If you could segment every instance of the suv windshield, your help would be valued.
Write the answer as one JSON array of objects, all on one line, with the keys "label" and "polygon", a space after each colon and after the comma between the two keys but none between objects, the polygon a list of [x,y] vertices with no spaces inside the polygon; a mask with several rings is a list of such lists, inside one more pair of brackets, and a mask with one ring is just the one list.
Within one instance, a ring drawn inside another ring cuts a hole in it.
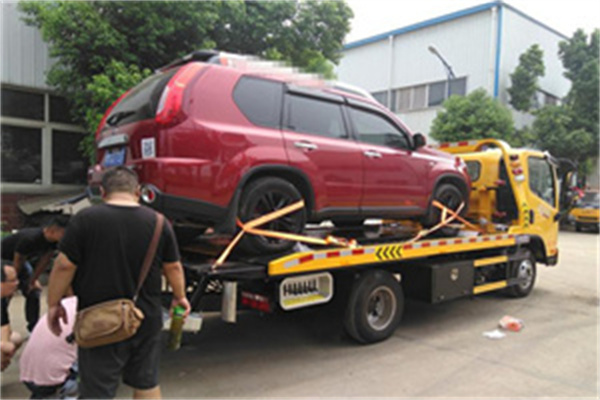
[{"label": "suv windshield", "polygon": [[114,108],[106,120],[107,126],[114,127],[146,119],[154,118],[159,100],[163,90],[169,81],[179,68],[173,68],[161,73],[157,73],[149,77],[131,90],[126,97],[121,100]]}]

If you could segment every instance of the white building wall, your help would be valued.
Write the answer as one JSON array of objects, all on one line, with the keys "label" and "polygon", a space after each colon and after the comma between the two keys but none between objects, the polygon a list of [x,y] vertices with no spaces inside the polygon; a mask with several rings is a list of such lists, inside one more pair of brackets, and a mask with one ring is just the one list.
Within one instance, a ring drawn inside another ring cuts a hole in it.
[{"label": "white building wall", "polygon": [[16,3],[4,3],[0,4],[2,16],[2,39],[0,81],[4,84],[10,84],[30,88],[47,89],[45,73],[51,66],[47,44],[42,40],[40,32],[36,28],[27,26],[21,19],[23,14],[18,11]]},{"label": "white building wall", "polygon": [[349,49],[344,51],[343,57],[336,71],[339,80],[348,83],[359,86],[370,92],[375,92],[389,89],[389,64],[390,60],[389,43],[388,38],[380,41],[363,46]]},{"label": "white building wall", "polygon": [[[499,99],[505,104],[509,105],[510,97],[507,90],[511,85],[510,75],[519,64],[519,57],[533,45],[538,44],[544,53],[545,75],[539,79],[540,89],[559,98],[564,98],[570,89],[570,81],[563,76],[564,70],[561,60],[558,56],[559,42],[567,39],[567,38],[549,30],[530,20],[508,7],[503,7],[502,39],[500,71],[500,84]],[[535,120],[533,116],[514,111],[513,114],[517,128],[530,124]]]},{"label": "white building wall", "polygon": [[[395,89],[443,80],[447,78],[446,71],[438,58],[428,50],[429,45],[434,45],[451,65],[456,77],[467,77],[467,92],[482,87],[491,92],[493,86],[493,72],[495,56],[495,30],[493,20],[494,10],[487,10],[474,14],[457,19],[394,36],[393,43],[392,70],[390,74],[390,38],[358,47],[344,50],[344,55],[337,70],[338,79],[363,88],[370,92],[377,92],[390,89]],[[441,107],[433,107],[398,113],[399,117],[414,131],[429,134],[431,122]]]}]

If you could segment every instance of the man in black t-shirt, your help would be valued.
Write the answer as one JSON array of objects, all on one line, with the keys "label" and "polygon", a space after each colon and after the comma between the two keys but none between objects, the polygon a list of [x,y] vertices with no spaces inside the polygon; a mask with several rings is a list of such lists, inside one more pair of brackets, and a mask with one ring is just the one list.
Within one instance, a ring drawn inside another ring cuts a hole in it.
[{"label": "man in black t-shirt", "polygon": [[[44,272],[49,265],[57,246],[64,234],[68,221],[68,216],[60,216],[52,217],[44,227],[22,229],[17,232],[2,239],[1,246],[1,256],[3,260],[9,263],[16,269],[19,280],[19,289],[25,297],[25,312],[28,331],[32,331],[39,317],[40,309],[40,299],[41,287],[38,281],[39,276]],[[35,265],[35,270],[31,265]]]},{"label": "man in black t-shirt", "polygon": [[[81,211],[72,219],[59,248],[59,253],[50,277],[48,296],[48,321],[51,331],[58,335],[62,330],[60,320],[65,321],[65,310],[59,303],[71,284],[78,301],[78,310],[109,300],[134,296],[144,258],[152,238],[157,216],[153,210],[139,205],[139,187],[136,173],[124,167],[117,167],[106,172],[103,176],[101,190],[105,203]],[[134,387],[134,398],[159,398],[158,373],[160,350],[160,333],[162,326],[161,287],[161,271],[174,291],[172,306],[182,305],[189,314],[190,306],[186,298],[184,276],[176,241],[171,225],[166,220],[152,265],[135,304],[143,311],[145,317],[136,335],[122,342],[91,348],[79,348],[78,355],[80,378],[80,393],[83,398],[113,398],[122,375],[123,382]]]}]

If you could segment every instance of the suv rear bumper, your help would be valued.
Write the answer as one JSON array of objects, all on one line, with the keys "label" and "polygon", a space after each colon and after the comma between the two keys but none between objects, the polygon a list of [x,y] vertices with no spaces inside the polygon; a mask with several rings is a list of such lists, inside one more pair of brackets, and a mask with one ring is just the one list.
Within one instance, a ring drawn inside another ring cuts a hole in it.
[{"label": "suv rear bumper", "polygon": [[[142,190],[144,192],[150,191],[153,195],[151,202],[148,196],[141,196],[140,203],[162,213],[170,219],[192,220],[209,225],[217,225],[224,222],[228,214],[228,209],[211,203],[198,200],[194,200],[178,196],[165,194],[153,185],[143,185]],[[86,191],[90,199],[100,199],[99,186],[88,186]]]},{"label": "suv rear bumper", "polygon": [[[154,209],[162,213],[169,218],[174,219],[191,220],[212,225],[216,225],[222,223],[228,215],[228,209],[208,202],[171,195],[163,193],[152,184],[142,186],[142,192],[141,203]],[[153,198],[151,199],[144,193],[152,192]]]}]

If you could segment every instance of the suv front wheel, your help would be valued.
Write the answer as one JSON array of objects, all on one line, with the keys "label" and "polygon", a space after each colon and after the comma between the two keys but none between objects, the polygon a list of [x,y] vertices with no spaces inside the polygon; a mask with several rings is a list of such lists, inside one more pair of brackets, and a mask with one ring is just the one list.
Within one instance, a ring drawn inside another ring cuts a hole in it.
[{"label": "suv front wheel", "polygon": [[[302,200],[302,196],[296,187],[287,181],[276,177],[265,177],[256,180],[248,184],[243,190],[239,206],[238,216],[243,223],[280,209]],[[239,245],[245,251],[253,254],[278,253],[291,249],[296,243],[292,241],[247,234]],[[260,229],[292,233],[303,233],[306,222],[306,208],[295,212],[258,227]]]},{"label": "suv front wheel", "polygon": [[[445,206],[452,210],[457,210],[460,204],[467,201],[459,188],[453,184],[447,183],[442,183],[434,190],[433,200],[436,200]],[[432,204],[430,204],[428,213],[423,224],[427,227],[431,227],[440,222],[441,216],[441,210]],[[467,203],[461,212],[461,216],[465,214]]]}]

